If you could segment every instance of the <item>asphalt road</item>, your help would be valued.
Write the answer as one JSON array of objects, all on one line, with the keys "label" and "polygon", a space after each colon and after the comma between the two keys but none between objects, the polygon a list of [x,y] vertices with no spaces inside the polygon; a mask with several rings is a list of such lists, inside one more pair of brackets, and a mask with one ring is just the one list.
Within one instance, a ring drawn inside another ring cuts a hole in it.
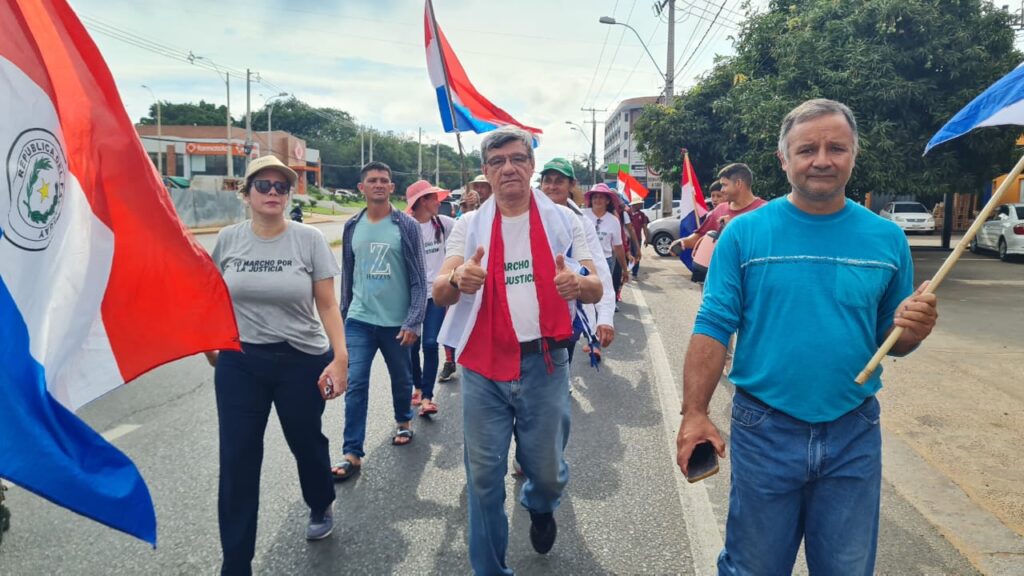
[{"label": "asphalt road", "polygon": [[[529,517],[517,504],[515,479],[507,478],[511,539],[507,562],[521,574],[708,574],[721,541],[728,498],[728,459],[719,474],[694,486],[686,486],[674,465],[670,435],[678,424],[677,403],[681,366],[699,295],[675,260],[659,259],[649,252],[635,290],[627,288],[617,321],[618,335],[600,371],[592,370],[578,354],[573,370],[573,428],[568,453],[572,480],[557,516],[560,537],[550,555],[536,556],[528,542]],[[148,482],[157,510],[160,542],[156,549],[66,511],[15,487],[7,494],[15,517],[0,549],[0,574],[214,574],[220,565],[216,507],[217,476],[217,427],[211,370],[199,356],[167,365],[83,408],[79,415],[131,456]],[[263,574],[467,574],[465,484],[462,460],[459,381],[438,385],[436,396],[442,412],[432,420],[416,419],[416,440],[408,447],[391,447],[390,395],[383,362],[377,361],[372,377],[366,460],[360,477],[337,488],[336,529],[330,539],[309,545],[302,537],[308,512],[301,499],[294,464],[274,417],[267,428],[255,570]],[[884,483],[878,571],[884,574],[975,574],[974,567],[929,520],[888,482]],[[334,457],[340,457],[343,399],[330,403],[324,418]],[[711,408],[721,429],[728,430],[729,386],[724,380]],[[340,224],[323,226],[329,240],[340,236]],[[899,461],[886,461],[886,467],[901,466]],[[209,248],[212,237],[199,239]]]}]

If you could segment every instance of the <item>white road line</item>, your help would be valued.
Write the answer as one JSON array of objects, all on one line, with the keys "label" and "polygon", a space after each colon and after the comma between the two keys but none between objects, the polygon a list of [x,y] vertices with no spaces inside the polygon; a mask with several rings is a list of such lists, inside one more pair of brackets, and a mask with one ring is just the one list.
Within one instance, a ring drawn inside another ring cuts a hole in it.
[{"label": "white road line", "polygon": [[140,425],[122,424],[102,433],[101,436],[109,442],[111,442],[119,438],[128,434],[141,427]]},{"label": "white road line", "polygon": [[[683,511],[694,564],[694,573],[698,575],[713,575],[717,573],[717,558],[723,546],[723,542],[705,486],[700,482],[693,484],[688,483],[680,472],[674,473],[679,499]],[[676,458],[675,441],[681,403],[679,388],[674,381],[663,343],[641,290],[629,284],[640,314],[640,322],[646,334],[649,354],[654,368],[654,380],[657,386],[662,410],[662,419],[667,441],[664,445],[667,458],[674,463]]]}]

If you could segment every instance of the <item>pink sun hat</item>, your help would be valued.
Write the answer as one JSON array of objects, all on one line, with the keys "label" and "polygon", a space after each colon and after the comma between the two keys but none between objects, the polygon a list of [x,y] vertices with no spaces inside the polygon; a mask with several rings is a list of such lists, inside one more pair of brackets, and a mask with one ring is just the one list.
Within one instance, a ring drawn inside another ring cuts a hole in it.
[{"label": "pink sun hat", "polygon": [[407,213],[412,213],[414,206],[419,199],[429,194],[437,194],[439,201],[443,200],[449,196],[450,192],[441,188],[434,186],[425,180],[418,180],[409,186],[406,191],[407,209]]}]

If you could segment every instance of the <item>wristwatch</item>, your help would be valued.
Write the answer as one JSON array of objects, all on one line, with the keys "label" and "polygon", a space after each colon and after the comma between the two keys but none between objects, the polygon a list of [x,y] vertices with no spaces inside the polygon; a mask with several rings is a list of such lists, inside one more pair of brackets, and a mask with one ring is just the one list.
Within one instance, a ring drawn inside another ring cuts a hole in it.
[{"label": "wristwatch", "polygon": [[456,269],[457,268],[453,268],[448,276],[448,283],[453,287],[457,289],[459,288],[458,284],[455,279]]}]

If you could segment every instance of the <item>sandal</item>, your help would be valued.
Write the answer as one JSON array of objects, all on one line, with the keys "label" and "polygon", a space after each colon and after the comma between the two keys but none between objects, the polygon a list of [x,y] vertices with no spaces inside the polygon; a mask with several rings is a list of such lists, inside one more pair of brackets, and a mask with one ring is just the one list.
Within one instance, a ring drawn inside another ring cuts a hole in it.
[{"label": "sandal", "polygon": [[422,391],[419,389],[414,389],[412,396],[412,405],[417,406],[421,405],[422,399]]},{"label": "sandal", "polygon": [[438,413],[438,408],[437,404],[432,401],[432,399],[423,399],[419,412],[419,417],[427,417]]},{"label": "sandal", "polygon": [[357,464],[350,460],[345,459],[341,464],[332,466],[331,471],[332,477],[335,482],[343,482],[358,474],[361,469],[361,464]]},{"label": "sandal", "polygon": [[[392,445],[398,446],[402,446],[410,444],[414,436],[414,434],[411,428],[398,428],[392,440]],[[405,441],[399,441],[399,439],[405,439]]]}]

